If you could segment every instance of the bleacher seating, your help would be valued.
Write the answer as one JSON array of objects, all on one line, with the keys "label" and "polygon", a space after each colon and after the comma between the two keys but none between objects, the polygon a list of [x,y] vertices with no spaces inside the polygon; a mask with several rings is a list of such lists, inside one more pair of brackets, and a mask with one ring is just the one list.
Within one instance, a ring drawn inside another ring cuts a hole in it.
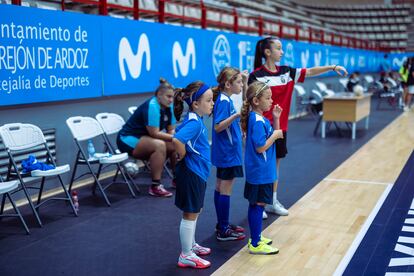
[{"label": "bleacher seating", "polygon": [[155,21],[177,25],[190,26],[246,33],[255,33],[259,35],[275,35],[284,38],[332,44],[341,46],[388,51],[405,51],[414,49],[414,36],[410,35],[414,31],[413,18],[414,10],[410,4],[379,5],[375,4],[346,5],[330,4],[313,4],[305,1],[293,0],[288,1],[276,0],[251,1],[247,0],[227,0],[221,1],[209,0],[205,1],[193,0],[73,0],[69,1],[53,0],[1,0],[2,3],[18,3],[27,6],[56,10],[60,9],[79,12],[108,15],[122,18]]}]

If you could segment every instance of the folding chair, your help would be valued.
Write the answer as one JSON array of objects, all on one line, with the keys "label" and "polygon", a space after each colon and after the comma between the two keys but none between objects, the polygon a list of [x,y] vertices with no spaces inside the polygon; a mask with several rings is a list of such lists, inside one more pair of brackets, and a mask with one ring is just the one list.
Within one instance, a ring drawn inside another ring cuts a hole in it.
[{"label": "folding chair", "polygon": [[327,88],[326,84],[322,82],[317,82],[315,83],[319,90],[323,94],[327,96],[331,96],[335,94],[335,92]]},{"label": "folding chair", "polygon": [[[5,182],[4,183],[1,177],[0,178],[0,197],[2,194],[2,201],[0,213],[0,218],[5,217],[19,217],[20,220],[27,234],[31,234],[19,210],[11,196],[11,192],[17,189],[18,187],[19,182],[20,181],[16,180]],[[15,212],[15,214],[4,214],[4,208],[6,200],[6,198],[8,198]]]},{"label": "folding chair", "polygon": [[294,87],[297,93],[296,100],[296,112],[299,113],[304,111],[309,113],[310,111],[311,113],[311,103],[309,97],[306,96],[307,93],[303,87],[297,84]]},{"label": "folding chair", "polygon": [[[95,117],[98,122],[103,130],[106,137],[106,141],[108,141],[108,144],[106,144],[105,148],[109,149],[112,154],[119,153],[121,152],[114,146],[109,142],[109,138],[108,136],[116,134],[120,131],[125,123],[124,119],[119,115],[114,113],[100,113],[95,116]],[[134,185],[137,191],[140,192],[139,188],[136,184],[131,176],[125,171],[125,174]],[[119,173],[119,170],[117,170],[113,181],[116,181],[116,179]]]},{"label": "folding chair", "polygon": [[131,106],[128,108],[128,112],[131,114],[132,114],[136,111],[137,107],[138,106]]},{"label": "folding chair", "polygon": [[[77,169],[79,165],[87,166],[89,171],[76,177],[76,179],[86,175],[91,174],[94,179],[93,194],[96,192],[96,186],[99,189],[107,205],[110,206],[110,202],[106,194],[105,190],[113,184],[126,184],[132,196],[136,198],[136,196],[121,167],[121,162],[122,162],[128,159],[128,153],[114,154],[108,157],[98,158],[88,158],[80,142],[99,137],[108,145],[110,144],[101,127],[97,121],[93,118],[89,117],[74,116],[67,119],[66,122],[73,136],[75,143],[78,147],[78,151],[76,157],[69,187],[69,191],[71,191],[73,183],[75,179]],[[99,178],[103,165],[115,165],[120,172],[125,182],[117,182],[113,181],[105,186],[103,186],[99,180]],[[91,166],[96,164],[100,165],[96,173]]]},{"label": "folding chair", "polygon": [[[42,226],[41,220],[39,216],[39,207],[50,200],[58,200],[69,201],[70,205],[75,216],[77,216],[71,197],[63,182],[61,175],[70,171],[70,166],[67,164],[61,166],[57,166],[41,130],[37,126],[30,124],[14,123],[12,124],[7,124],[0,127],[0,135],[4,144],[9,157],[9,168],[7,176],[7,180],[11,180],[11,178],[16,178],[20,181],[21,188],[13,192],[14,193],[23,190],[26,197],[39,225]],[[46,150],[46,162],[48,162],[55,166],[55,169],[45,171],[39,170],[35,170],[28,173],[24,173],[18,168],[15,153],[25,151],[40,147]],[[57,177],[65,195],[65,197],[52,197],[42,201],[42,195],[46,177],[53,177]],[[39,190],[37,202],[34,204],[28,192],[28,189],[34,189]],[[41,178],[41,186],[40,187],[27,186],[26,180],[27,182],[40,178]]]}]

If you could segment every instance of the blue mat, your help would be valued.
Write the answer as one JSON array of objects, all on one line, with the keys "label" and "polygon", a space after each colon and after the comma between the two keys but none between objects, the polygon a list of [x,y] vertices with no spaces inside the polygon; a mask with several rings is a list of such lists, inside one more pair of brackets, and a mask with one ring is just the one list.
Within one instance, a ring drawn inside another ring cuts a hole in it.
[{"label": "blue mat", "polygon": [[[414,203],[413,199],[414,193],[414,154],[412,153],[410,157],[390,192],[349,263],[342,275],[384,275],[389,272],[391,274],[399,272],[414,272],[414,232],[406,231],[403,231],[403,226],[411,226],[414,231]],[[411,219],[413,222],[409,225],[407,219]],[[409,214],[410,208],[412,210]]]}]

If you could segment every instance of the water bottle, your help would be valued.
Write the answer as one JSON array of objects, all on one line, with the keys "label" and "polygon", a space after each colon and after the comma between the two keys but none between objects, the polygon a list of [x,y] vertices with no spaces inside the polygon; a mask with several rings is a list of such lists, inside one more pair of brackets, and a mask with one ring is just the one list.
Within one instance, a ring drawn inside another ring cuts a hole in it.
[{"label": "water bottle", "polygon": [[77,191],[72,191],[72,200],[74,207],[77,213],[79,210],[79,204],[78,195]]},{"label": "water bottle", "polygon": [[95,152],[96,154],[95,148],[91,139],[89,139],[88,142],[87,146],[87,150],[89,155],[89,159],[94,159]]}]

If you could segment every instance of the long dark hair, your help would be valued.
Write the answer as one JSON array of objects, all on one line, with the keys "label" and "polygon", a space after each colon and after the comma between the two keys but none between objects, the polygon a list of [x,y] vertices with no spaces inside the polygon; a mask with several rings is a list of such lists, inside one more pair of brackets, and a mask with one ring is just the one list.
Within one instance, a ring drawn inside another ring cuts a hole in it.
[{"label": "long dark hair", "polygon": [[264,56],[264,51],[271,48],[271,44],[274,43],[275,40],[280,40],[276,37],[267,37],[258,41],[257,42],[255,51],[254,68],[255,69],[256,69],[263,65],[262,58],[266,59],[265,54]]},{"label": "long dark hair", "polygon": [[[197,92],[204,83],[201,81],[196,81],[191,83],[184,88],[176,88],[174,91],[174,114],[177,121],[179,121],[183,112],[184,108],[184,103],[185,99],[190,98],[193,94]],[[190,108],[191,111],[191,105],[189,108]]]}]

